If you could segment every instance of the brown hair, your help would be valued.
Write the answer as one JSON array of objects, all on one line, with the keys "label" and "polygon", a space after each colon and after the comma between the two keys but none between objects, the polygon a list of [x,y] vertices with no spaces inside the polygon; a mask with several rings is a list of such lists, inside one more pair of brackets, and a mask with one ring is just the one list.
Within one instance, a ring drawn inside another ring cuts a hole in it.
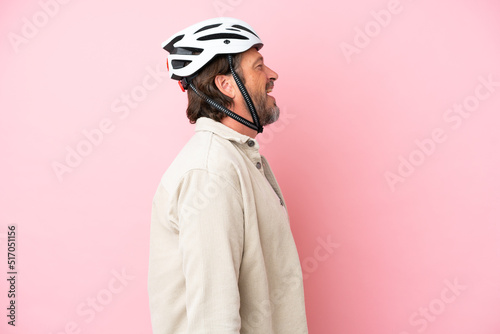
[{"label": "brown hair", "polygon": [[[230,74],[230,69],[227,55],[217,55],[209,62],[193,80],[193,84],[200,93],[204,94],[220,105],[231,109],[233,105],[233,100],[229,97],[223,94],[217,87],[215,83],[215,77],[218,75],[226,75]],[[206,102],[203,98],[199,97],[192,89],[188,89],[188,104],[186,113],[190,123],[194,124],[199,117],[207,117],[219,122],[227,115]],[[245,82],[240,70],[241,53],[233,56],[233,67],[243,82]]]}]

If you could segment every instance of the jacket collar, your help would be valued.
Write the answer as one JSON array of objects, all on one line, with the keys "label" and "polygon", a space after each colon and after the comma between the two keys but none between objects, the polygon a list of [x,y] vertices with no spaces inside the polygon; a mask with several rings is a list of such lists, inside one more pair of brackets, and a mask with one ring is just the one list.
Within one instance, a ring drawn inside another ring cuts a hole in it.
[{"label": "jacket collar", "polygon": [[205,131],[213,132],[215,134],[223,138],[237,143],[242,144],[249,142],[249,140],[254,141],[257,147],[258,147],[257,141],[248,136],[242,134],[232,129],[221,123],[206,117],[201,117],[197,119],[195,129],[196,132]]}]

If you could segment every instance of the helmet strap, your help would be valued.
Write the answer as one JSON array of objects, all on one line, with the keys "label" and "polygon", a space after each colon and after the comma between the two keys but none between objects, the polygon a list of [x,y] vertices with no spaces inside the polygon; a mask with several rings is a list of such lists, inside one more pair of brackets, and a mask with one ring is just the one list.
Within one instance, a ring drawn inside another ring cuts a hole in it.
[{"label": "helmet strap", "polygon": [[244,125],[258,132],[262,132],[262,127],[259,128],[258,126],[235,113],[231,111],[225,107],[219,104],[208,97],[204,94],[198,91],[194,85],[190,82],[189,83],[189,88],[193,90],[199,97],[203,99],[209,104],[220,111],[224,113],[228,116],[239,122]]},{"label": "helmet strap", "polygon": [[232,55],[229,54],[228,57],[229,66],[234,79],[242,94],[250,112],[253,120],[253,123],[235,113],[211,99],[204,94],[198,91],[194,85],[192,84],[192,80],[196,75],[180,80],[179,84],[184,91],[189,87],[200,97],[206,101],[210,105],[242,124],[258,132],[259,133],[263,133],[263,128],[260,124],[258,116],[253,103],[247,91],[240,78],[235,71],[233,67],[232,60]]},{"label": "helmet strap", "polygon": [[252,117],[253,121],[253,126],[254,124],[258,133],[262,133],[263,132],[263,128],[260,124],[259,118],[255,109],[253,102],[250,97],[245,87],[240,78],[236,72],[233,67],[232,60],[232,55],[228,53],[228,60],[231,72],[235,81],[241,92],[247,105]]}]

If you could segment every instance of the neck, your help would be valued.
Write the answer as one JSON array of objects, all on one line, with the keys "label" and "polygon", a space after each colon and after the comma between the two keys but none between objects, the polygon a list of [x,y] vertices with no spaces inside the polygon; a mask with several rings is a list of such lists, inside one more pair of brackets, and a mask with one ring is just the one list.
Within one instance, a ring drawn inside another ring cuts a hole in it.
[{"label": "neck", "polygon": [[[252,129],[241,123],[226,115],[221,121],[221,123],[238,132],[251,138],[255,138],[257,134],[257,131]],[[252,118],[246,107],[238,107],[235,105],[233,112],[251,122],[253,122]]]}]

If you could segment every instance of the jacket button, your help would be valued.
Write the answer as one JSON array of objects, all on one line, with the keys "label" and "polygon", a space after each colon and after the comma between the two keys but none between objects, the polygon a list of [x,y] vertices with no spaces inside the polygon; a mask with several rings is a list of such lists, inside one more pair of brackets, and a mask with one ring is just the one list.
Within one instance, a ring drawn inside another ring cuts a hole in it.
[{"label": "jacket button", "polygon": [[262,166],[260,162],[257,162],[256,165],[257,169],[261,169]]},{"label": "jacket button", "polygon": [[251,140],[250,139],[247,143],[249,147],[253,147],[255,144],[255,142]]}]

